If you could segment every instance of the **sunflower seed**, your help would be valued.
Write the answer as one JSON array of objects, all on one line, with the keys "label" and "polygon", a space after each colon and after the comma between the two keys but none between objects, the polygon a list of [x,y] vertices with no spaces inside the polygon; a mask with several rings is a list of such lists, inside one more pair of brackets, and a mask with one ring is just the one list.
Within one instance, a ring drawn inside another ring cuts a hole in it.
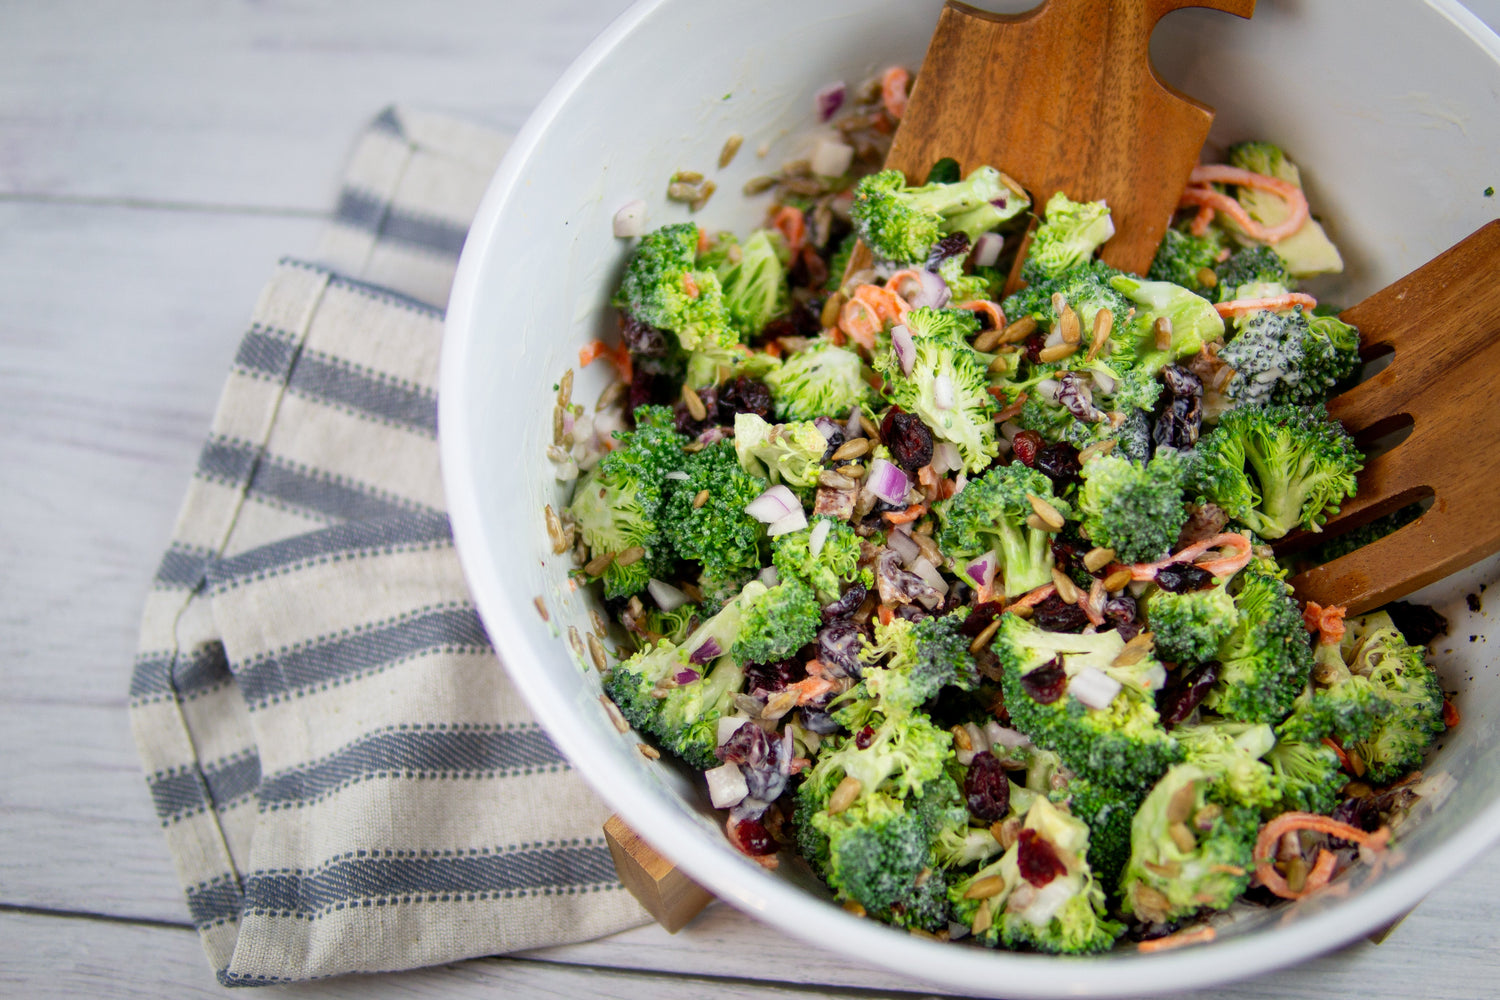
[{"label": "sunflower seed", "polygon": [[721,149],[718,160],[718,167],[723,170],[735,157],[743,144],[744,138],[742,134],[736,133],[729,136]]},{"label": "sunflower seed", "polygon": [[871,446],[869,440],[865,438],[857,438],[847,441],[834,451],[831,458],[834,462],[842,462],[862,456],[870,450]]},{"label": "sunflower seed", "polygon": [[1091,572],[1096,572],[1114,560],[1115,552],[1112,548],[1102,547],[1095,547],[1085,554],[1083,558],[1083,563],[1086,569]]},{"label": "sunflower seed", "polygon": [[776,185],[777,179],[773,176],[764,175],[749,179],[742,188],[742,193],[747,196],[753,196],[764,192]]}]

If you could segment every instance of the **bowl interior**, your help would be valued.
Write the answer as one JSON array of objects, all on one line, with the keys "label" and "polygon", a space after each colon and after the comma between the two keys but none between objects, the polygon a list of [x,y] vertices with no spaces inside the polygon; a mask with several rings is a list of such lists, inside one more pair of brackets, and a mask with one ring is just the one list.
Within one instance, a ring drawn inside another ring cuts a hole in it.
[{"label": "bowl interior", "polygon": [[[926,942],[843,913],[799,862],[768,873],[730,848],[698,782],[667,762],[649,762],[635,750],[636,736],[617,732],[601,704],[597,674],[577,636],[590,631],[590,600],[568,584],[566,558],[550,554],[541,511],[567,502],[546,460],[556,382],[589,339],[615,336],[609,298],[629,248],[610,234],[614,211],[635,197],[647,201],[652,226],[691,217],[664,197],[667,177],[677,169],[698,169],[716,180],[718,193],[693,221],[744,233],[760,221],[765,200],[738,194],[745,181],[795,157],[813,120],[812,94],[834,80],[857,84],[888,64],[920,61],[939,3],[822,0],[813,14],[789,0],[648,0],[631,9],[582,56],[528,123],[493,182],[465,248],[449,312],[440,409],[445,481],[460,554],[492,639],[534,712],[585,777],[635,829],[721,898],[782,927],[819,927],[824,945],[969,994],[1014,996],[1121,995],[1214,982],[1276,967],[1336,946],[1388,921],[1484,849],[1500,823],[1500,744],[1490,720],[1500,702],[1500,682],[1487,667],[1491,620],[1463,600],[1500,574],[1494,558],[1427,591],[1454,626],[1435,646],[1446,688],[1457,691],[1464,721],[1433,759],[1424,813],[1404,831],[1398,863],[1292,907],[1249,914],[1212,945],[1148,957],[1119,953],[1079,962]],[[1259,136],[1281,143],[1301,166],[1311,200],[1346,257],[1347,272],[1315,289],[1328,300],[1351,303],[1410,270],[1496,216],[1496,200],[1483,196],[1500,155],[1500,119],[1492,113],[1500,82],[1500,40],[1452,3],[1381,5],[1378,12],[1348,4],[1263,0],[1252,23],[1204,10],[1166,17],[1152,42],[1161,77],[1218,110],[1210,147]],[[578,372],[573,398],[589,406],[607,380],[598,366]],[[744,134],[744,147],[728,169],[713,171],[720,147],[731,133]],[[534,610],[538,596],[548,605],[549,621]]]}]

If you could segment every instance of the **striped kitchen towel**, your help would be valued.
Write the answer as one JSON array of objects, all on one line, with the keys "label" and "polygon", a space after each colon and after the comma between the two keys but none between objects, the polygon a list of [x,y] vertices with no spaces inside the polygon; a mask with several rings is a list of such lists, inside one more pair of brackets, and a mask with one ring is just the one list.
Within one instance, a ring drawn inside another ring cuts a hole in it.
[{"label": "striped kitchen towel", "polygon": [[255,307],[146,607],[131,688],[131,718],[151,794],[209,959],[223,984],[259,985],[362,971],[401,969],[590,938],[646,922],[646,915],[618,883],[600,828],[608,813],[535,723],[494,655],[455,556],[439,475],[435,389],[445,302],[464,232],[506,142],[490,132],[444,118],[390,110],[361,135],[317,263],[282,261]]}]

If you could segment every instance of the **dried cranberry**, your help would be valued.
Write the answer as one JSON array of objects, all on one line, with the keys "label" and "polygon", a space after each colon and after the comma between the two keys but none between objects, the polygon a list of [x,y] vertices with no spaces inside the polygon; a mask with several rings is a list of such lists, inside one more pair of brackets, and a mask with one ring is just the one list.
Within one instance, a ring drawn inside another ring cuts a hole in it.
[{"label": "dried cranberry", "polygon": [[770,742],[765,732],[759,725],[747,720],[721,745],[715,749],[715,755],[720,761],[753,767],[758,766],[770,756]]},{"label": "dried cranberry", "polygon": [[1075,372],[1065,371],[1056,375],[1059,386],[1057,393],[1057,402],[1065,408],[1077,419],[1086,423],[1095,423],[1103,421],[1106,417],[1102,410],[1093,403],[1091,381]]},{"label": "dried cranberry", "polygon": [[1020,875],[1033,886],[1039,888],[1045,887],[1055,878],[1067,874],[1067,869],[1053,845],[1033,829],[1023,828],[1019,833],[1017,842],[1018,850],[1017,860]]},{"label": "dried cranberry", "polygon": [[1058,632],[1080,632],[1090,623],[1086,611],[1077,605],[1067,603],[1054,593],[1036,605],[1033,611],[1032,622],[1045,631]]},{"label": "dried cranberry", "polygon": [[1032,364],[1042,364],[1040,353],[1045,347],[1046,335],[1039,330],[1024,341],[1024,346],[1027,358]]},{"label": "dried cranberry", "polygon": [[890,451],[896,464],[909,474],[915,475],[917,471],[931,462],[933,451],[933,439],[930,431],[918,416],[904,412],[899,407],[892,407],[884,419],[880,429],[881,439]]},{"label": "dried cranberry", "polygon": [[1079,460],[1079,450],[1073,445],[1067,442],[1059,442],[1042,447],[1036,454],[1035,467],[1050,478],[1058,490],[1070,484],[1081,483],[1081,466]]},{"label": "dried cranberry", "polygon": [[1201,428],[1202,416],[1202,400],[1197,397],[1176,397],[1171,400],[1156,420],[1152,432],[1152,439],[1156,448],[1167,447],[1182,450],[1191,449],[1197,442]]},{"label": "dried cranberry", "polygon": [[[1331,814],[1331,818],[1367,832],[1374,832],[1380,825],[1380,812],[1371,798],[1351,798],[1341,801]],[[1350,848],[1357,846],[1353,842],[1330,836],[1328,846],[1333,849]]]},{"label": "dried cranberry", "polygon": [[1219,665],[1217,661],[1209,661],[1189,671],[1177,673],[1157,695],[1158,707],[1161,720],[1167,727],[1178,724],[1189,718],[1217,680]]},{"label": "dried cranberry", "polygon": [[1089,584],[1090,574],[1083,563],[1083,558],[1092,547],[1077,540],[1060,534],[1053,536],[1050,545],[1056,567],[1073,580],[1086,588]]},{"label": "dried cranberry", "polygon": [[1174,563],[1163,567],[1157,572],[1155,583],[1162,590],[1173,593],[1185,593],[1201,590],[1213,586],[1214,578],[1213,574],[1195,565],[1184,563]]},{"label": "dried cranberry", "polygon": [[803,248],[802,252],[797,255],[789,272],[789,280],[794,287],[823,288],[829,280],[829,270],[827,264],[811,246]]},{"label": "dried cranberry", "polygon": [[1107,600],[1103,606],[1102,612],[1107,622],[1117,625],[1135,624],[1137,620],[1138,610],[1136,599],[1128,595],[1121,595]]},{"label": "dried cranberry", "polygon": [[1016,458],[1028,467],[1034,467],[1037,455],[1044,445],[1044,440],[1040,434],[1033,430],[1022,430],[1016,434],[1012,442],[1012,447]]},{"label": "dried cranberry", "polygon": [[898,606],[895,610],[895,617],[914,623],[933,616],[919,604],[911,603]]},{"label": "dried cranberry", "polygon": [[854,740],[857,749],[867,749],[873,741],[875,736],[875,730],[873,726],[867,725],[855,735]]},{"label": "dried cranberry", "polygon": [[937,242],[929,252],[925,265],[927,270],[936,271],[940,264],[948,258],[966,256],[970,248],[970,241],[966,233],[958,231],[944,237]]},{"label": "dried cranberry", "polygon": [[805,665],[795,657],[771,663],[745,665],[745,690],[753,695],[757,692],[772,693],[780,691],[806,677]]},{"label": "dried cranberry", "polygon": [[1201,397],[1203,393],[1203,385],[1201,379],[1195,374],[1186,368],[1176,365],[1168,365],[1161,370],[1160,374],[1169,394],[1175,397]]},{"label": "dried cranberry", "polygon": [[627,396],[627,411],[631,413],[642,406],[669,402],[670,384],[671,380],[652,373],[638,366],[633,371],[632,379]]},{"label": "dried cranberry", "polygon": [[836,677],[847,676],[857,679],[861,677],[862,665],[858,655],[864,644],[863,630],[850,619],[845,618],[831,622],[819,631],[817,637],[817,657],[827,672]]},{"label": "dried cranberry", "polygon": [[1448,631],[1448,620],[1429,606],[1399,601],[1387,605],[1385,609],[1392,619],[1393,623],[1402,634],[1408,644],[1422,646],[1439,636],[1446,635]]},{"label": "dried cranberry", "polygon": [[986,750],[974,755],[964,779],[964,792],[969,809],[973,816],[985,822],[992,822],[1003,818],[1008,814],[1010,793],[1009,782],[1005,772],[993,754]]},{"label": "dried cranberry", "polygon": [[700,421],[693,417],[684,402],[679,401],[673,405],[674,423],[678,432],[690,437],[696,437],[719,423],[718,389],[714,386],[706,386],[696,391],[706,411],[706,417]]},{"label": "dried cranberry", "polygon": [[959,629],[962,634],[970,638],[978,637],[1003,610],[1003,604],[998,601],[978,603],[972,607],[969,614],[961,624]]},{"label": "dried cranberry", "polygon": [[769,855],[776,852],[778,847],[775,841],[760,819],[746,818],[736,820],[731,818],[726,826],[726,830],[733,845],[744,854],[754,857]]},{"label": "dried cranberry", "polygon": [[839,599],[822,607],[822,617],[825,622],[847,617],[853,614],[863,602],[867,594],[867,589],[864,584],[857,581],[850,585]]},{"label": "dried cranberry", "polygon": [[1022,688],[1032,699],[1040,704],[1050,704],[1062,697],[1067,687],[1067,675],[1059,660],[1055,658],[1048,663],[1030,670],[1021,676],[1020,681]]},{"label": "dried cranberry", "polygon": [[723,384],[719,391],[719,407],[722,415],[732,420],[732,415],[740,413],[752,413],[769,420],[772,410],[772,397],[769,389],[763,382],[744,376],[739,376]]},{"label": "dried cranberry", "polygon": [[620,319],[620,330],[622,340],[634,358],[665,358],[668,352],[669,343],[665,332],[641,321],[630,315],[622,313]]},{"label": "dried cranberry", "polygon": [[822,459],[825,464],[829,463],[834,452],[845,443],[845,435],[843,426],[829,418],[820,416],[813,422],[825,438],[826,444]]}]

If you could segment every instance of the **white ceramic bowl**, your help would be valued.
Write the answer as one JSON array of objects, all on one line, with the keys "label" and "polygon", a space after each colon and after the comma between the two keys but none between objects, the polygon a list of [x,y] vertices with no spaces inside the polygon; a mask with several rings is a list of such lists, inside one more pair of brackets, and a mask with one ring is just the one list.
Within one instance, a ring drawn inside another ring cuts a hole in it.
[{"label": "white ceramic bowl", "polygon": [[[635,197],[648,201],[652,226],[688,217],[663,199],[667,176],[679,167],[710,171],[728,134],[744,133],[745,147],[730,168],[715,174],[720,192],[696,221],[745,232],[759,221],[765,202],[736,194],[745,180],[791,157],[796,137],[810,125],[812,94],[834,79],[856,83],[891,62],[918,63],[940,6],[934,0],[644,0],[619,19],[581,56],[534,114],[495,177],[465,247],[448,314],[440,410],[445,480],[459,552],[493,641],[537,716],[582,774],[636,830],[720,898],[798,937],[966,994],[1012,996],[1117,996],[1204,985],[1288,964],[1348,942],[1393,919],[1479,855],[1500,833],[1500,740],[1492,720],[1500,701],[1500,675],[1481,668],[1490,621],[1465,609],[1460,595],[1500,573],[1494,560],[1428,591],[1454,624],[1454,639],[1437,656],[1448,688],[1459,688],[1464,725],[1445,740],[1428,773],[1451,773],[1459,788],[1406,829],[1397,861],[1376,877],[1349,880],[1349,888],[1239,922],[1211,945],[1145,956],[1125,951],[1083,961],[935,943],[849,916],[795,863],[770,874],[729,847],[699,785],[665,762],[647,762],[605,716],[596,673],[569,653],[566,629],[588,630],[588,599],[567,587],[565,560],[549,553],[541,509],[565,501],[546,460],[555,382],[590,338],[615,336],[608,300],[629,248],[610,234],[615,209]],[[1252,23],[1205,10],[1170,14],[1152,40],[1158,69],[1167,80],[1218,109],[1211,147],[1251,136],[1277,140],[1301,163],[1311,198],[1346,257],[1347,272],[1318,291],[1347,304],[1405,273],[1495,216],[1498,200],[1481,193],[1500,178],[1500,39],[1455,3],[1263,0]],[[604,384],[601,371],[582,372],[574,398],[589,402]],[[540,595],[552,612],[544,624],[532,603]]]}]

